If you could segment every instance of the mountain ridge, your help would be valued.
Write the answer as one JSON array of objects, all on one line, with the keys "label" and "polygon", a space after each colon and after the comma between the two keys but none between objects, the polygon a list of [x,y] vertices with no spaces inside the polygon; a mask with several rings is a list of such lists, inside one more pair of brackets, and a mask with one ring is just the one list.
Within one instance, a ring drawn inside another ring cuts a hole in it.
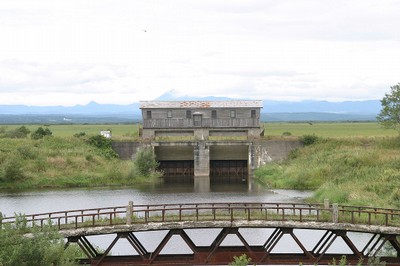
[{"label": "mountain ridge", "polygon": [[[325,118],[328,121],[364,121],[375,120],[381,108],[380,100],[371,100],[349,101],[335,102],[311,100],[299,101],[278,101],[265,99],[263,102],[263,107],[261,111],[261,119],[264,121],[324,121]],[[17,116],[30,116],[34,115],[42,117],[51,116],[65,117],[72,116],[76,117],[83,116],[90,118],[98,117],[113,117],[113,121],[120,119],[135,120],[141,120],[140,103],[136,102],[129,104],[122,105],[116,104],[100,104],[94,101],[92,101],[85,105],[65,106],[38,106],[16,105],[0,105],[0,123],[4,123],[12,121]],[[178,94],[174,91],[169,91],[153,100],[162,101],[179,101],[184,100],[209,101],[237,100],[232,98],[211,96],[205,97],[194,97]],[[64,119],[70,121],[68,117]]]}]

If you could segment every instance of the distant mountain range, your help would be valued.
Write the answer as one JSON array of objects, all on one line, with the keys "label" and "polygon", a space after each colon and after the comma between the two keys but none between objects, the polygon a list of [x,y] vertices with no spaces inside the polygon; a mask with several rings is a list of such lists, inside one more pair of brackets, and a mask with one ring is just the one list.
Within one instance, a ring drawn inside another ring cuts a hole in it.
[{"label": "distant mountain range", "polygon": [[[15,105],[0,105],[0,124],[21,123],[111,123],[137,122],[141,120],[141,115],[138,102],[126,105],[110,104],[99,104],[95,102],[91,102],[86,105],[79,105],[67,107],[63,106],[37,106]],[[379,100],[350,101],[339,102],[317,101],[310,100],[298,102],[280,101],[264,100],[262,109],[261,120],[273,122],[284,121],[374,121],[381,108],[381,104]],[[196,97],[180,96],[172,91],[169,91],[154,100],[157,100],[218,100],[234,100],[230,98],[220,97]]]}]

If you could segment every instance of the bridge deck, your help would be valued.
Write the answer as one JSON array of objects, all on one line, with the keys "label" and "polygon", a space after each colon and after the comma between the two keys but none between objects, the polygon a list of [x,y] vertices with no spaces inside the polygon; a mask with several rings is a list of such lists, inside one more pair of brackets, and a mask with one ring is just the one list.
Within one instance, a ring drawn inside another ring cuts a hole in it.
[{"label": "bridge deck", "polygon": [[[126,206],[64,211],[47,213],[24,215],[29,226],[43,228],[50,225],[58,229],[61,234],[68,239],[68,244],[75,243],[79,245],[89,258],[81,262],[89,261],[92,265],[119,265],[182,264],[228,264],[235,255],[248,254],[257,264],[296,264],[300,262],[313,264],[331,262],[332,258],[340,259],[340,254],[327,254],[327,250],[337,238],[341,238],[351,251],[348,255],[348,262],[356,263],[360,258],[365,260],[379,255],[385,245],[389,245],[394,252],[394,256],[381,258],[389,265],[400,265],[400,210],[394,209],[315,204],[295,203],[206,203],[181,204],[135,205],[131,202]],[[221,231],[210,246],[196,246],[184,230],[195,228],[220,228]],[[167,229],[167,234],[154,251],[148,252],[136,237],[134,233]],[[264,245],[250,245],[240,233],[239,228],[273,228],[274,232],[265,241]],[[295,229],[324,230],[324,234],[313,249],[307,249],[292,231]],[[182,238],[192,250],[192,254],[177,254],[167,255],[160,253],[172,237],[177,235]],[[272,251],[284,236],[292,238],[303,252],[299,254],[277,254]],[[116,234],[115,239],[103,253],[99,253],[88,240],[86,236]],[[126,238],[137,254],[129,257],[109,256],[109,252],[121,238]],[[367,233],[373,237],[359,250],[347,235],[347,232],[356,232]],[[241,240],[241,245],[227,248],[220,244],[231,233]],[[4,217],[0,224],[11,224],[18,222],[18,217]]]}]

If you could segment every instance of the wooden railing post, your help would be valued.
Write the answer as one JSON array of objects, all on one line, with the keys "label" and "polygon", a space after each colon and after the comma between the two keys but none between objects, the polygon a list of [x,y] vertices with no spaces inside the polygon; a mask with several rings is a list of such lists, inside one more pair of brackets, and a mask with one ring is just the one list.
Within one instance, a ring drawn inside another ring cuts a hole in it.
[{"label": "wooden railing post", "polygon": [[129,201],[128,206],[126,208],[126,223],[127,225],[131,225],[132,223],[132,217],[133,205],[133,201]]},{"label": "wooden railing post", "polygon": [[330,203],[329,204],[329,199],[324,199],[324,207],[325,209],[329,209]]},{"label": "wooden railing post", "polygon": [[333,204],[332,205],[332,222],[334,223],[338,223],[338,217],[339,219],[338,215],[339,217],[338,205],[339,204],[335,203]]}]

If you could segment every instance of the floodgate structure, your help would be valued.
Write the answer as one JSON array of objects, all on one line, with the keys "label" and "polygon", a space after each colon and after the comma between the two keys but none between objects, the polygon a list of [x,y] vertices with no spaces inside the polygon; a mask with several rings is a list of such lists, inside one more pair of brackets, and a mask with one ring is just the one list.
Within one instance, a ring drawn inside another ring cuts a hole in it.
[{"label": "floodgate structure", "polygon": [[233,100],[229,101],[142,101],[140,107],[142,113],[143,127],[140,131],[142,143],[114,143],[114,148],[122,158],[131,158],[140,147],[147,144],[153,148],[161,169],[167,177],[175,177],[182,180],[186,177],[201,176],[210,176],[212,182],[246,183],[253,170],[266,162],[284,159],[290,151],[300,146],[299,141],[275,141],[262,139],[264,132],[260,122],[260,114],[262,106],[262,101],[256,100]]}]

